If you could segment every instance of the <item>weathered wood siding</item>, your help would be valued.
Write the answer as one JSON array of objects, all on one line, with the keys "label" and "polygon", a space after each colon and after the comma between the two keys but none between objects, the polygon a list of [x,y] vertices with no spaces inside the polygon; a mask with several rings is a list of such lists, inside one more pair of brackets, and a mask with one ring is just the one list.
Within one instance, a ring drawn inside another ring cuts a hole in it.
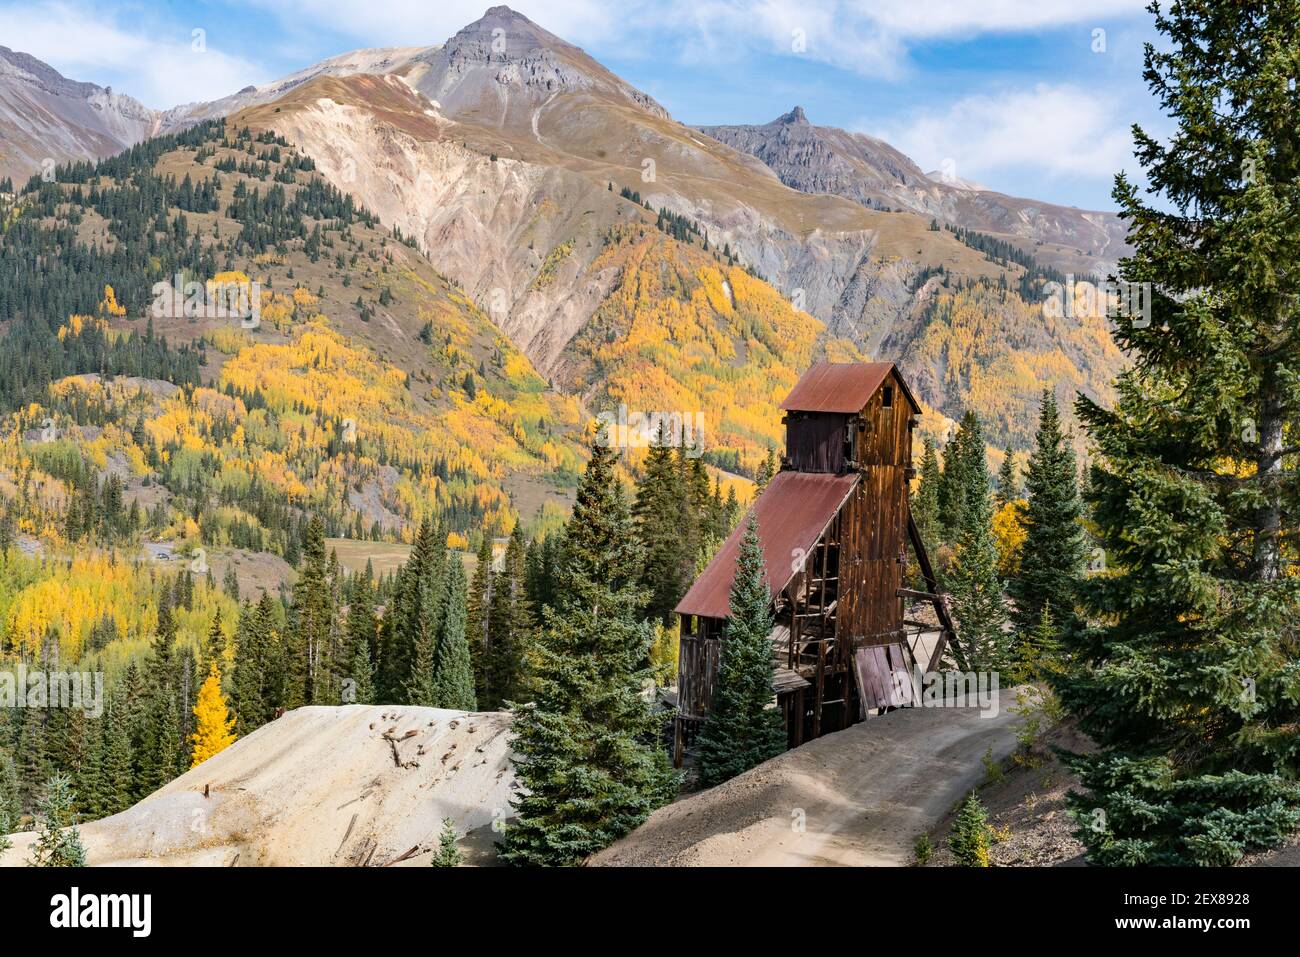
[{"label": "weathered wood siding", "polygon": [[786,455],[790,468],[794,471],[816,473],[838,473],[846,470],[845,448],[850,436],[848,415],[833,413],[789,412],[786,417],[787,442]]},{"label": "weathered wood siding", "polygon": [[[908,484],[912,447],[912,410],[895,375],[890,377],[857,418],[857,452],[862,478],[857,492],[848,503],[841,566],[841,596],[837,632],[843,638],[851,638],[853,645],[886,644],[899,640],[903,630],[903,601],[896,593],[903,583],[908,513]],[[886,396],[893,397],[890,407],[885,406]]]}]

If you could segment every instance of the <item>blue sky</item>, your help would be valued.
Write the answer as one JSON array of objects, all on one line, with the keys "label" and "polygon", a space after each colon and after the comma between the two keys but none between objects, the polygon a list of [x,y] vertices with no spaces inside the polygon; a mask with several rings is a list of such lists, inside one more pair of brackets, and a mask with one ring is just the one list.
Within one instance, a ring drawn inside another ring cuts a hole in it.
[{"label": "blue sky", "polygon": [[[882,136],[930,170],[948,163],[957,175],[1009,193],[1090,208],[1111,208],[1110,188],[1117,169],[1134,171],[1129,126],[1136,121],[1158,135],[1167,129],[1141,79],[1142,43],[1156,38],[1142,0],[519,0],[509,5],[588,52],[630,82],[655,96],[678,120],[693,124],[766,122],[799,103],[813,122]],[[221,95],[295,71],[317,60],[361,46],[437,44],[483,13],[488,0],[177,0],[149,3],[132,0],[0,0],[0,43],[42,58],[71,78],[103,83],[159,108]]]}]

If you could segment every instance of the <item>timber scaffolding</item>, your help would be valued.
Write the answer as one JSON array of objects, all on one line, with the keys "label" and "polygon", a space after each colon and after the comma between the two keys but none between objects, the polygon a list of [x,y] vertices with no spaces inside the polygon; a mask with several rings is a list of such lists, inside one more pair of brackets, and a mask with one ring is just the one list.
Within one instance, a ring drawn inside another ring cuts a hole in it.
[{"label": "timber scaffolding", "polygon": [[[772,690],[786,721],[789,746],[844,728],[874,712],[911,703],[911,683],[898,680],[899,670],[910,674],[917,663],[932,671],[949,649],[962,664],[954,626],[908,504],[912,435],[920,408],[892,363],[821,364],[807,371],[784,402],[787,446],[781,469],[754,503],[775,621],[771,639],[776,667]],[[674,759],[678,765],[706,717],[716,682],[743,526],[741,522],[675,609],[682,617]],[[909,544],[925,589],[906,589],[903,582]],[[932,605],[934,622],[906,617],[908,604]]]}]

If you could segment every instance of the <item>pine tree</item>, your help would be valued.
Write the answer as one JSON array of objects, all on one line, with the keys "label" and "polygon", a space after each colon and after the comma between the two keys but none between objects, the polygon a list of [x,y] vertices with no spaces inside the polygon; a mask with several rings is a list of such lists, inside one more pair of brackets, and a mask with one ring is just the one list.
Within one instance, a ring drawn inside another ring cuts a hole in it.
[{"label": "pine tree", "polygon": [[1021,564],[1018,574],[1010,581],[1008,590],[1015,603],[1014,620],[1022,634],[1034,629],[1045,607],[1050,606],[1059,626],[1069,629],[1073,622],[1085,555],[1080,503],[1077,490],[1075,456],[1061,430],[1055,396],[1051,390],[1044,390],[1035,446],[1029,460],[1026,476],[1027,506],[1022,514],[1026,537],[1022,552],[1031,558]]},{"label": "pine tree", "polygon": [[77,819],[74,809],[76,797],[69,776],[56,773],[46,782],[43,796],[38,805],[37,818],[40,824],[36,841],[32,845],[32,865],[42,867],[85,867],[85,854],[76,825]]},{"label": "pine tree", "polygon": [[242,734],[248,734],[265,722],[264,673],[267,636],[255,607],[246,603],[242,606],[236,633],[236,647],[234,671],[232,678],[232,706],[235,714],[237,726]]},{"label": "pine tree", "polygon": [[21,813],[21,800],[20,787],[16,765],[7,749],[9,742],[5,735],[0,735],[0,853],[12,846],[7,841],[7,835],[17,829]]},{"label": "pine tree", "polygon": [[377,641],[378,622],[375,610],[375,601],[372,578],[368,569],[366,574],[355,576],[351,585],[346,629],[348,649],[345,653],[344,675],[351,683],[344,697],[344,703],[367,704],[373,703],[375,695],[374,680],[374,652]]},{"label": "pine tree", "polygon": [[445,607],[445,594],[442,583],[432,581],[428,576],[420,576],[416,605],[421,612],[413,621],[414,635],[412,642],[415,652],[405,690],[405,701],[410,704],[431,707],[437,706],[436,697],[436,665],[439,638]]},{"label": "pine tree", "polygon": [[[961,523],[956,536],[956,556],[947,577],[952,599],[952,606],[967,667],[979,671],[998,671],[1010,665],[1010,640],[1004,628],[1006,617],[1001,581],[998,576],[998,556],[991,525],[993,513],[988,471],[981,452],[978,461],[964,463],[960,473],[967,482],[966,488],[953,492],[963,502],[959,512]],[[969,434],[976,437],[978,433],[978,421]]]},{"label": "pine tree", "polygon": [[512,747],[520,794],[511,801],[519,816],[506,830],[502,858],[511,864],[572,865],[627,833],[673,795],[678,781],[659,742],[661,722],[649,709],[641,691],[653,678],[647,661],[651,635],[646,623],[635,620],[645,596],[638,588],[640,557],[626,499],[613,472],[614,452],[598,444],[593,447],[569,522],[565,525],[562,563],[557,576],[557,602],[535,644],[536,700],[515,712]]},{"label": "pine tree", "polygon": [[697,744],[700,782],[704,787],[716,785],[786,750],[786,731],[781,712],[773,707],[775,662],[770,637],[773,623],[768,585],[756,516],[751,512],[741,544],[730,599],[730,614],[720,648],[720,668],[708,715],[701,730]]},{"label": "pine tree", "polygon": [[459,839],[455,828],[454,821],[450,818],[443,818],[442,829],[439,838],[439,850],[433,857],[431,861],[432,866],[439,867],[459,867],[464,859],[457,845]]},{"label": "pine tree", "polygon": [[958,866],[973,867],[988,867],[991,830],[987,820],[987,812],[974,791],[971,791],[961,805],[955,819],[949,841],[949,845]]},{"label": "pine tree", "polygon": [[493,549],[491,536],[485,532],[477,553],[476,564],[467,599],[467,622],[466,629],[475,681],[476,700],[486,702],[488,695],[488,641],[490,608],[493,584]]},{"label": "pine tree", "polygon": [[191,767],[195,767],[232,744],[236,737],[233,732],[234,718],[230,716],[224,696],[221,690],[221,675],[214,662],[199,692],[198,700],[193,710],[196,721],[196,729],[192,736]]},{"label": "pine tree", "polygon": [[928,436],[923,439],[924,447],[920,471],[920,480],[912,499],[911,510],[922,540],[930,548],[946,538],[941,527],[939,501],[939,493],[942,477],[937,453],[933,442]]},{"label": "pine tree", "polygon": [[226,639],[221,611],[217,609],[203,645],[202,662],[207,665],[216,664],[219,668],[222,664],[226,643]]},{"label": "pine tree", "polygon": [[661,425],[659,441],[649,449],[632,509],[637,534],[645,555],[642,586],[651,594],[646,614],[665,623],[670,621],[674,608],[687,589],[694,562],[691,530],[683,528],[683,508],[694,513],[673,452]]},{"label": "pine tree", "polygon": [[1300,124],[1295,123],[1295,3],[1232,7],[1207,0],[1179,0],[1154,19],[1169,45],[1147,45],[1145,78],[1175,126],[1166,146],[1135,127],[1137,154],[1161,200],[1149,205],[1141,188],[1118,175],[1115,192],[1135,250],[1119,269],[1125,282],[1151,284],[1150,313],[1119,315],[1113,336],[1135,361],[1118,379],[1113,410],[1081,398],[1075,407],[1097,451],[1090,474],[1089,503],[1106,566],[1082,588],[1089,621],[1064,636],[1072,667],[1058,684],[1062,700],[1101,749],[1072,761],[1086,789],[1072,803],[1091,861],[1106,864],[1228,864],[1298,827],[1300,745],[1294,625],[1300,614],[1295,531],[1300,525],[1300,474],[1292,442],[1300,422],[1300,321],[1300,270],[1295,269],[1300,210],[1293,196],[1300,173]]},{"label": "pine tree", "polygon": [[51,767],[46,744],[45,727],[45,709],[28,707],[21,709],[22,717],[16,751],[21,787],[21,807],[29,811],[34,808],[39,798],[39,784],[51,775]]},{"label": "pine tree", "polygon": [[477,710],[473,675],[468,644],[465,636],[467,588],[463,563],[455,556],[447,563],[446,582],[446,608],[442,619],[434,670],[435,678],[434,696],[437,707],[468,711]]},{"label": "pine tree", "polygon": [[999,508],[1019,498],[1020,494],[1019,481],[1015,453],[1010,449],[1006,449],[998,474],[996,486],[996,503]]},{"label": "pine tree", "polygon": [[756,494],[760,494],[775,475],[779,469],[774,450],[769,447],[757,470],[755,477]]},{"label": "pine tree", "polygon": [[441,607],[446,534],[426,516],[417,533],[410,557],[399,571],[392,600],[384,615],[377,694],[384,700],[429,704],[432,699],[432,672]]},{"label": "pine tree", "polygon": [[952,542],[960,535],[964,523],[968,492],[972,489],[982,487],[987,490],[990,481],[982,425],[977,415],[971,410],[964,414],[956,433],[944,449],[944,460],[938,496],[940,522]]},{"label": "pine tree", "polygon": [[287,645],[289,655],[288,668],[287,709],[307,704],[335,703],[332,673],[336,618],[324,542],[324,525],[319,515],[313,515],[308,525],[303,557],[303,568],[294,586]]},{"label": "pine tree", "polygon": [[138,760],[135,800],[139,800],[166,784],[179,774],[178,765],[183,761],[188,767],[188,749],[184,745],[175,694],[167,690],[150,697],[145,718],[146,733]]},{"label": "pine tree", "polygon": [[508,543],[501,572],[494,577],[489,626],[489,643],[487,653],[487,698],[478,702],[484,709],[497,709],[507,702],[518,701],[524,691],[524,653],[530,642],[534,626],[533,610],[525,589],[525,545],[521,526],[516,525]]},{"label": "pine tree", "polygon": [[111,696],[101,724],[96,759],[96,792],[89,796],[98,817],[108,816],[126,809],[131,805],[133,757],[125,696],[120,688]]}]

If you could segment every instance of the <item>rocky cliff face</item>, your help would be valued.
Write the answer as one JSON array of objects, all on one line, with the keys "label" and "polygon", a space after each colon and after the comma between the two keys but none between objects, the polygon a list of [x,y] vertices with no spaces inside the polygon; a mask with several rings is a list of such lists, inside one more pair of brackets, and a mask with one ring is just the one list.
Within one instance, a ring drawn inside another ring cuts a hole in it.
[{"label": "rocky cliff face", "polygon": [[134,99],[94,84],[69,80],[48,65],[28,55],[0,46],[0,178],[10,177],[19,185],[42,170],[43,166],[77,160],[90,160],[112,155],[156,133],[159,127],[158,115]]},{"label": "rocky cliff face", "polygon": [[409,75],[412,85],[454,118],[477,114],[479,121],[508,125],[513,122],[531,123],[530,111],[555,95],[583,93],[625,102],[666,120],[669,113],[649,96],[620,80],[579,48],[546,31],[522,15],[503,5],[489,9],[481,19],[467,26],[440,47],[430,49],[415,57]]},{"label": "rocky cliff face", "polygon": [[866,135],[812,124],[799,106],[768,124],[700,127],[709,136],[760,159],[789,187],[808,193],[826,193],[850,199],[869,207],[907,210],[1013,242],[1041,262],[1065,271],[1109,273],[1125,252],[1123,223],[1114,214],[1088,211],[1009,196],[957,178],[925,173],[916,163],[889,144]]}]

